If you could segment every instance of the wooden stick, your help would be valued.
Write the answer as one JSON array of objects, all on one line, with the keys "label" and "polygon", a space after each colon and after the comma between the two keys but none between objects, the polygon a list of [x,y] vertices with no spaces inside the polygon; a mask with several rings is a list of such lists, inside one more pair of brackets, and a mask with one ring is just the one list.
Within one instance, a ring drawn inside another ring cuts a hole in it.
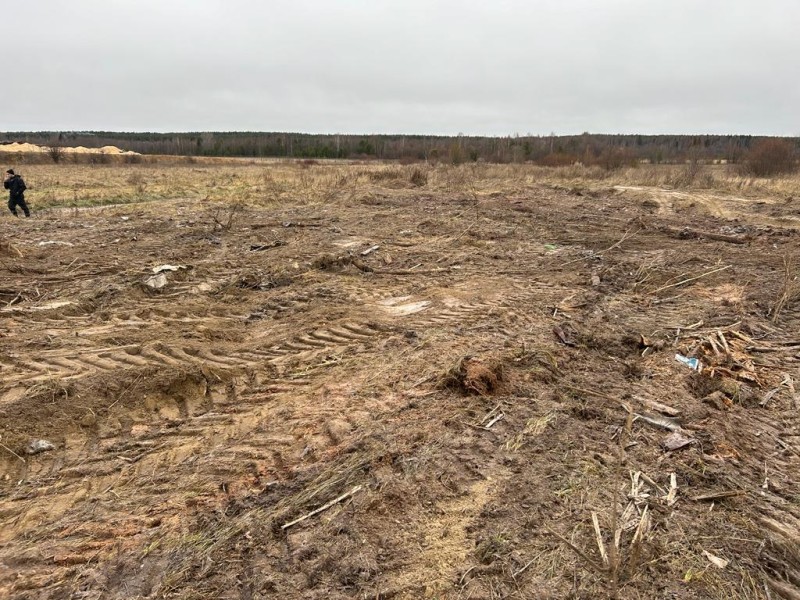
[{"label": "wooden stick", "polygon": [[666,490],[660,486],[652,479],[643,472],[640,472],[641,478],[657,492],[662,495],[666,495]]},{"label": "wooden stick", "polygon": [[639,396],[634,396],[634,398],[641,402],[645,406],[668,416],[673,417],[681,416],[681,411],[651,399]]},{"label": "wooden stick", "polygon": [[710,344],[715,355],[718,356],[721,354],[720,350],[717,344],[714,339],[713,335],[707,337],[707,339]]},{"label": "wooden stick", "polygon": [[648,510],[649,508],[646,504],[643,511],[637,528],[634,536],[631,543],[631,546],[642,542],[645,531],[647,526]]},{"label": "wooden stick", "polygon": [[412,270],[416,267],[412,267],[411,269],[383,270],[373,270],[372,273],[376,275],[422,275],[449,272],[451,268],[437,268],[421,270]]},{"label": "wooden stick", "polygon": [[512,574],[512,578],[514,578],[514,579],[521,574],[531,566],[539,557],[538,555],[537,557],[531,560],[522,567],[517,571]]},{"label": "wooden stick", "polygon": [[681,432],[685,430],[674,420],[670,418],[657,415],[643,415],[638,413],[634,413],[635,420],[640,420],[650,425],[676,432]]},{"label": "wooden stick", "polygon": [[721,330],[717,330],[717,335],[725,350],[726,354],[730,354],[730,349],[728,345],[727,341]]},{"label": "wooden stick", "polygon": [[19,455],[7,446],[4,444],[0,443],[0,447],[4,449],[9,452],[17,458],[24,463],[26,463],[25,459]]},{"label": "wooden stick", "polygon": [[290,527],[318,514],[330,508],[336,504],[352,496],[362,489],[363,485],[358,485],[351,490],[320,507],[292,521],[281,526],[282,531]]},{"label": "wooden stick", "polygon": [[737,497],[745,495],[745,492],[741,490],[733,490],[731,491],[725,491],[706,494],[696,496],[692,497],[692,501],[715,501],[715,500],[728,498]]},{"label": "wooden stick", "polygon": [[649,293],[655,294],[664,290],[679,286],[702,278],[712,274],[726,270],[732,267],[734,265],[726,265],[726,266],[711,270],[694,277],[688,278],[673,284],[663,286]]},{"label": "wooden stick", "polygon": [[506,416],[501,412],[485,425],[485,429],[487,429],[491,428],[494,424]]},{"label": "wooden stick", "polygon": [[607,553],[602,537],[602,534],[600,529],[598,517],[596,512],[592,512],[591,515],[597,543],[602,560],[604,565],[608,567],[609,563],[609,559]]},{"label": "wooden stick", "polygon": [[483,418],[480,423],[482,424],[493,417],[501,406],[503,402],[500,402],[486,414]]},{"label": "wooden stick", "polygon": [[674,505],[677,499],[677,494],[678,490],[676,474],[674,472],[670,474],[670,489],[668,493],[666,498],[667,506],[671,507]]}]

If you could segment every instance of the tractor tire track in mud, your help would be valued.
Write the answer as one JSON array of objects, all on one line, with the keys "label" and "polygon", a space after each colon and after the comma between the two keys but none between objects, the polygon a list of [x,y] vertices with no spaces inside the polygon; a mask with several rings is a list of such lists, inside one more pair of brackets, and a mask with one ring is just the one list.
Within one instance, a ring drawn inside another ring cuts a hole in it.
[{"label": "tractor tire track in mud", "polygon": [[[349,320],[304,330],[283,340],[270,339],[256,326],[249,329],[249,339],[224,353],[196,343],[168,344],[162,342],[36,351],[3,364],[4,387],[17,389],[47,381],[71,382],[108,376],[130,379],[138,374],[170,374],[162,391],[144,388],[144,411],[127,422],[113,414],[90,428],[94,433],[74,433],[69,440],[65,458],[37,475],[41,483],[34,498],[26,493],[0,499],[0,512],[10,525],[0,542],[10,541],[23,529],[38,548],[17,560],[16,589],[36,585],[36,574],[49,563],[65,567],[90,561],[98,546],[96,529],[71,530],[67,524],[81,519],[87,495],[104,505],[112,501],[119,506],[110,509],[115,532],[127,531],[133,540],[147,531],[148,523],[174,518],[174,508],[152,500],[168,492],[178,496],[197,494],[213,504],[221,486],[230,494],[243,493],[249,484],[242,481],[242,461],[253,465],[255,479],[284,477],[288,465],[338,445],[353,426],[339,409],[322,407],[309,417],[289,407],[298,399],[314,395],[313,387],[321,385],[329,357],[346,353],[373,352],[399,328],[443,328],[465,324],[481,314],[509,312],[513,306],[522,312],[538,290],[472,301],[458,301],[450,297],[445,302],[411,299],[407,303],[425,302],[423,310],[395,317],[377,304],[364,308],[373,318],[362,322]],[[302,431],[295,435],[271,433],[268,423],[278,412]],[[116,496],[124,488],[125,499]],[[160,327],[163,320],[147,326]]]},{"label": "tractor tire track in mud", "polygon": [[[738,406],[720,415],[709,411],[672,358],[672,331],[702,321],[715,328],[746,318],[761,326],[741,295],[721,274],[657,299],[647,294],[721,259],[737,263],[754,287],[775,291],[764,273],[780,271],[779,257],[749,249],[665,238],[654,227],[628,237],[633,209],[617,197],[581,199],[544,194],[520,214],[498,196],[467,212],[459,199],[410,202],[385,220],[380,205],[334,205],[336,227],[283,227],[299,217],[252,210],[246,226],[226,231],[200,229],[192,207],[175,208],[174,221],[154,221],[144,211],[119,224],[117,218],[87,213],[91,228],[63,217],[31,223],[34,238],[74,240],[76,247],[55,245],[42,250],[15,240],[29,258],[26,271],[6,271],[0,313],[0,421],[5,449],[0,451],[0,597],[218,597],[223,589],[246,598],[289,590],[286,597],[441,597],[514,595],[504,574],[516,573],[535,556],[554,556],[566,578],[540,576],[555,566],[537,562],[513,583],[524,597],[592,596],[598,582],[568,561],[575,557],[537,527],[547,521],[583,549],[590,504],[604,517],[616,447],[607,440],[625,419],[616,405],[566,389],[595,390],[610,397],[660,397],[658,386],[709,434],[679,455],[661,451],[662,433],[637,423],[631,463],[666,487],[673,472],[681,485],[678,506],[653,512],[660,536],[670,536],[667,511],[716,534],[749,511],[721,502],[712,515],[690,503],[689,496],[759,473],[768,441],[797,426],[788,416],[777,426],[771,414],[753,415],[747,453],[734,451],[751,409]],[[283,534],[275,528],[340,495],[335,486],[308,497],[319,478],[354,463],[363,493]],[[510,374],[507,388],[491,397],[452,385],[447,378],[469,355]],[[769,456],[770,477],[785,485],[764,490],[775,523],[799,516],[788,500],[796,467],[787,456]],[[742,467],[713,481],[688,469],[707,458],[699,451],[737,457]],[[169,286],[157,294],[141,285],[154,267],[166,263],[191,267],[168,274]],[[376,270],[367,273],[344,260],[323,269],[318,257],[354,257],[380,242],[382,247],[361,261]],[[55,441],[55,451],[25,455],[25,443],[37,438]],[[642,357],[643,338],[665,342],[665,351]],[[406,246],[390,243],[402,230],[419,232]],[[664,579],[685,589],[686,567]],[[630,580],[627,588],[644,597],[650,584]],[[283,243],[254,253],[249,247],[280,238]],[[343,246],[342,236],[363,235],[375,223],[374,237],[353,239]],[[788,548],[797,528],[786,524],[782,535]],[[796,323],[795,307],[786,307],[785,323]],[[651,562],[659,577],[671,566]],[[762,560],[743,548],[750,565]],[[787,400],[783,387],[772,403]]]}]

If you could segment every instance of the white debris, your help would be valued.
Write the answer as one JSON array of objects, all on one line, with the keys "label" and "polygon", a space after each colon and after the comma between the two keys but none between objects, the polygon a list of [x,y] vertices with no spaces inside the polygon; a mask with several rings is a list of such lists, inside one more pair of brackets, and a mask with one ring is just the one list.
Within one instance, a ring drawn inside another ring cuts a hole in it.
[{"label": "white debris", "polygon": [[45,241],[39,241],[38,246],[58,245],[69,246],[71,247],[75,245],[74,244],[66,241],[58,241],[49,240]]},{"label": "white debris", "polygon": [[26,450],[26,454],[33,455],[37,454],[55,449],[55,445],[51,442],[47,440],[41,439],[33,440],[27,445]]},{"label": "white debris", "polygon": [[175,265],[165,264],[153,268],[152,270],[154,274],[158,274],[165,271],[170,271],[172,272],[189,268],[184,265]]},{"label": "white debris", "polygon": [[168,283],[167,275],[162,272],[160,272],[155,275],[148,278],[144,281],[144,285],[150,288],[155,290],[159,290],[165,287]]},{"label": "white debris", "polygon": [[705,550],[703,550],[703,554],[707,557],[710,562],[720,569],[723,569],[727,567],[730,561],[716,556]]}]

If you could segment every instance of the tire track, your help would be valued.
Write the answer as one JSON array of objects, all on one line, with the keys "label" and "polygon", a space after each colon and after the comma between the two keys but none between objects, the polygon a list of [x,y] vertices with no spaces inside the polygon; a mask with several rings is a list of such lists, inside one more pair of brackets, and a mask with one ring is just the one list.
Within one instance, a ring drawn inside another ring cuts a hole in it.
[{"label": "tire track", "polygon": [[[19,359],[4,386],[56,378],[78,379],[92,375],[153,368],[176,373],[200,366],[216,371],[264,374],[262,381],[250,384],[246,376],[227,384],[202,384],[186,397],[167,397],[156,393],[149,411],[134,415],[130,425],[105,431],[102,427],[96,442],[86,435],[82,441],[73,440],[67,454],[54,469],[50,484],[43,476],[34,496],[22,490],[0,501],[0,511],[12,525],[0,540],[11,540],[21,531],[40,548],[17,566],[16,585],[39,587],[34,577],[47,565],[56,572],[96,559],[110,559],[98,544],[96,530],[74,530],[73,522],[97,522],[85,516],[87,497],[93,497],[103,515],[101,523],[110,528],[123,544],[133,549],[147,547],[152,541],[144,524],[171,518],[177,509],[170,499],[187,497],[183,511],[211,509],[235,494],[256,493],[265,480],[277,480],[292,476],[290,471],[340,443],[349,426],[334,405],[307,412],[308,397],[328,372],[327,367],[314,368],[322,356],[352,350],[367,352],[397,333],[397,325],[434,328],[446,327],[530,300],[534,291],[504,297],[501,293],[473,302],[433,302],[424,312],[398,317],[370,313],[370,319],[339,321],[276,337],[260,338],[261,330],[251,331],[249,338],[229,352],[188,341],[174,346],[155,341],[146,344],[102,345],[34,352]],[[292,433],[278,435],[271,423],[278,419],[284,422],[278,430]],[[276,376],[275,368],[287,367],[282,377]]]}]

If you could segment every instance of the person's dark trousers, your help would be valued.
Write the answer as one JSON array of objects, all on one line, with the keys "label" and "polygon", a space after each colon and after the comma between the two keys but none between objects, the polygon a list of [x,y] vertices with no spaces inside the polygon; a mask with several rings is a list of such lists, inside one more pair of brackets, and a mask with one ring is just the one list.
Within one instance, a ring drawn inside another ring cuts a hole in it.
[{"label": "person's dark trousers", "polygon": [[8,206],[10,211],[16,216],[18,216],[16,206],[19,206],[23,211],[26,217],[30,217],[30,212],[28,207],[24,199],[9,199]]}]

